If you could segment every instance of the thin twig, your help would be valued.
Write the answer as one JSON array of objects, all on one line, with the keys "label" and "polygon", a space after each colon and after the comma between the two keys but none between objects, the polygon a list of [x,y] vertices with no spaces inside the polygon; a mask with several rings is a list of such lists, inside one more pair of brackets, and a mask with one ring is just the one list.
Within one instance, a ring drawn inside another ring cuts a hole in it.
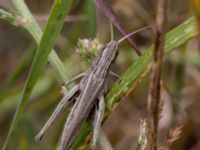
[{"label": "thin twig", "polygon": [[154,61],[152,67],[152,77],[151,82],[149,88],[148,102],[149,120],[148,139],[148,150],[157,150],[158,125],[159,117],[159,113],[160,93],[160,81],[162,66],[163,50],[164,50],[165,30],[166,24],[167,12],[168,0],[159,0],[157,1],[156,24],[156,29],[155,27],[156,33],[155,43],[154,52]]}]

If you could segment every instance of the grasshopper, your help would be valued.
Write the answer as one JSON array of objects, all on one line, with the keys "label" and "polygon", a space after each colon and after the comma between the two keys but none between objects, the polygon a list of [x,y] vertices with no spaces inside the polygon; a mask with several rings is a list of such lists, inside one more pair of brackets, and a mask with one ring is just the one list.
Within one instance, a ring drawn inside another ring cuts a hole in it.
[{"label": "grasshopper", "polygon": [[[66,121],[60,140],[58,147],[58,150],[69,150],[82,125],[87,118],[93,107],[95,107],[94,119],[93,124],[93,128],[92,147],[95,148],[97,141],[101,124],[103,118],[105,106],[104,98],[106,83],[107,78],[110,71],[111,64],[112,64],[116,57],[118,52],[118,44],[124,40],[128,37],[136,33],[149,27],[149,25],[129,34],[118,41],[113,41],[115,40],[110,41],[107,45],[95,59],[92,64],[91,68],[83,74],[80,75],[74,78],[73,80],[83,76],[79,84],[77,85],[63,97],[47,122],[41,130],[36,136],[36,140],[41,140],[43,136],[49,128],[64,111],[68,105],[73,101],[71,100],[77,99],[69,114]],[[69,84],[72,80],[71,80],[66,84]]]}]

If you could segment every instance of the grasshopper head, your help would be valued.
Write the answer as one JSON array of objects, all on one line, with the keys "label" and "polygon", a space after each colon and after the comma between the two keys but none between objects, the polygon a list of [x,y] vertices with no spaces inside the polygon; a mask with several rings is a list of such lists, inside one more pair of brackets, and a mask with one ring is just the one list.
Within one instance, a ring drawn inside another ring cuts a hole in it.
[{"label": "grasshopper head", "polygon": [[118,49],[117,51],[118,47],[118,43],[115,41],[110,41],[107,45],[102,54],[102,56],[105,60],[106,61],[110,62],[111,63],[114,61],[118,53]]}]

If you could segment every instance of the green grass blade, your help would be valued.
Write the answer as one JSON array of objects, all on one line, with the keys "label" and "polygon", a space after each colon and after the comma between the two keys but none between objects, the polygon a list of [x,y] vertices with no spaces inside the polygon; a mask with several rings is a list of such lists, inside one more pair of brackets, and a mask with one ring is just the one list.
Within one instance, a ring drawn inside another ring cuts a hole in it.
[{"label": "green grass blade", "polygon": [[[35,19],[31,13],[27,6],[24,2],[24,0],[12,0],[13,5],[15,6],[17,10],[17,14],[21,16],[17,16],[16,18],[22,18],[19,20],[23,20],[24,23],[20,24],[22,26],[26,29],[28,30],[38,44],[40,42],[42,34],[42,30],[41,29],[37,23]],[[67,71],[66,73],[65,68],[61,61],[54,50],[52,50],[48,58],[51,65],[54,71],[58,77],[59,81],[63,83],[64,82],[68,79],[67,76]]]},{"label": "green grass blade", "polygon": [[96,9],[94,4],[92,0],[87,0],[86,3],[87,12],[88,20],[88,34],[89,38],[94,38],[96,35]]},{"label": "green grass blade", "polygon": [[[115,104],[128,92],[133,88],[138,81],[140,81],[144,74],[145,74],[149,71],[147,66],[151,63],[152,59],[153,46],[151,46],[151,47],[147,49],[145,53],[134,63],[127,70],[114,85],[112,89],[106,97],[107,101],[107,105],[106,105],[108,110],[112,110]],[[171,51],[175,48],[186,42],[188,40],[196,35],[197,35],[197,31],[195,27],[195,22],[194,18],[191,18],[186,21],[172,30],[168,33],[167,33],[165,45],[165,54],[169,53]]]},{"label": "green grass blade", "polygon": [[[151,47],[147,49],[145,53],[130,66],[127,70],[113,86],[109,93],[107,94],[106,99],[106,108],[107,108],[105,116],[108,116],[109,114],[114,108],[123,96],[125,96],[127,92],[131,91],[136,84],[142,80],[144,75],[149,72],[148,66],[151,63],[152,59],[153,46],[151,46]],[[175,48],[186,42],[197,35],[197,31],[195,27],[195,21],[193,17],[187,20],[180,25],[173,29],[169,32],[167,33],[165,45],[165,54],[169,53],[170,52]],[[77,149],[83,142],[84,141],[86,136],[82,135],[85,134],[83,130],[81,130],[76,142],[74,144],[74,148],[72,149]],[[89,131],[90,126],[88,125],[87,127]],[[81,137],[82,139],[79,138]]]},{"label": "green grass blade", "polygon": [[35,85],[38,78],[41,73],[42,72],[47,61],[47,59],[53,47],[54,46],[59,33],[63,25],[65,17],[69,10],[71,6],[72,2],[72,0],[56,0],[54,3],[48,22],[45,28],[45,30],[36,52],[30,72],[27,80],[18,106],[11,124],[6,140],[4,144],[3,150],[7,149],[6,148],[12,132],[19,120],[20,116],[22,113]]}]

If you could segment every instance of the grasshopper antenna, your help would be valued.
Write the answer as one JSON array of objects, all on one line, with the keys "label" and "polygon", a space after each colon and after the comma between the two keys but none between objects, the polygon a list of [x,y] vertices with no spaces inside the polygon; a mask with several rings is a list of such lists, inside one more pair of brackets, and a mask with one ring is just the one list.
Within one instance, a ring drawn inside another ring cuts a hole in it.
[{"label": "grasshopper antenna", "polygon": [[139,29],[128,34],[119,40],[118,41],[117,43],[119,44],[120,43],[129,37],[141,31],[149,28],[152,27],[151,24],[150,26],[146,26]]}]

